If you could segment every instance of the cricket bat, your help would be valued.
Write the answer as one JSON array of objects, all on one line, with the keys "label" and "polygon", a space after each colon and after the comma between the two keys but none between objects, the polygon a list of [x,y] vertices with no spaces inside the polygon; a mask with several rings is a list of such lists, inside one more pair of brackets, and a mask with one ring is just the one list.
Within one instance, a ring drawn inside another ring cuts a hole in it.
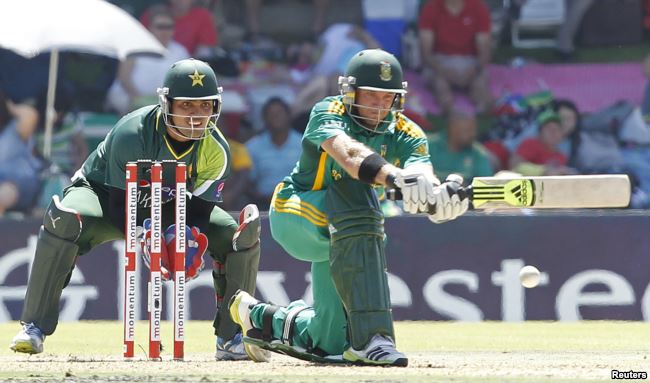
[{"label": "cricket bat", "polygon": [[[631,191],[630,179],[625,174],[613,174],[611,175],[581,175],[522,177],[476,177],[472,180],[471,185],[462,189],[460,195],[464,191],[472,203],[475,209],[496,209],[531,208],[537,209],[552,208],[620,208],[629,206]],[[401,199],[399,191],[388,191],[388,198],[393,199]]]}]

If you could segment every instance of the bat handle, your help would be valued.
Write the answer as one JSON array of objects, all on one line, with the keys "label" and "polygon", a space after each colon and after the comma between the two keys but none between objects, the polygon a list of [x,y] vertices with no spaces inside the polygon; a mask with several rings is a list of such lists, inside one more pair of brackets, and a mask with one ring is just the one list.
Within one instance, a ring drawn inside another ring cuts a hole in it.
[{"label": "bat handle", "polygon": [[[447,184],[448,190],[450,194],[458,193],[460,200],[472,197],[472,189],[471,185],[466,187],[454,182],[452,182]],[[400,188],[392,188],[390,189],[386,189],[386,195],[387,199],[394,201],[402,200],[403,198]],[[431,215],[436,213],[436,205],[430,205],[427,214]]]}]

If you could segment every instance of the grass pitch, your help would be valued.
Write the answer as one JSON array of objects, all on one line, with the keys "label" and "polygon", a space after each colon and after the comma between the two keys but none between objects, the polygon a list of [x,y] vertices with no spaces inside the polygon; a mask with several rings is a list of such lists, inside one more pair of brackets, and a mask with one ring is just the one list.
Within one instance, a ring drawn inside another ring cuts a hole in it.
[{"label": "grass pitch", "polygon": [[214,340],[211,323],[192,321],[186,329],[186,362],[171,362],[171,323],[163,323],[163,362],[146,362],[148,322],[141,322],[137,330],[136,361],[122,362],[122,322],[88,322],[60,323],[57,332],[46,340],[44,354],[31,356],[13,353],[8,348],[11,339],[19,328],[17,323],[0,324],[0,338],[5,344],[0,351],[0,381],[23,382],[57,381],[61,382],[122,381],[178,382],[182,381],[205,382],[267,382],[290,383],[306,381],[313,382],[468,382],[591,382],[611,380],[611,370],[650,372],[650,329],[647,324],[639,322],[583,322],[571,323],[537,322],[510,323],[496,322],[468,323],[440,322],[397,322],[396,329],[399,349],[407,353],[411,364],[406,368],[385,368],[317,365],[274,354],[272,363],[234,362],[214,362]]}]

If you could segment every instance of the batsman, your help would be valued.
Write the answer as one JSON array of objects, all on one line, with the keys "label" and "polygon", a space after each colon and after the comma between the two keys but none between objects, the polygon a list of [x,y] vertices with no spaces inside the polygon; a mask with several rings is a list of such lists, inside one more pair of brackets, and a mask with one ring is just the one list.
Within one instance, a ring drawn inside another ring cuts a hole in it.
[{"label": "batsman", "polygon": [[246,292],[237,293],[230,304],[231,315],[244,330],[246,351],[254,361],[265,361],[266,355],[259,353],[261,348],[316,362],[341,362],[386,366],[407,366],[408,358],[396,349],[386,268],[384,219],[374,186],[385,186],[402,189],[404,209],[409,213],[426,213],[435,210],[428,218],[436,223],[452,220],[467,211],[469,201],[457,194],[456,181],[438,182],[431,165],[426,137],[421,128],[402,113],[406,91],[400,64],[394,56],[380,49],[359,51],[349,62],[344,77],[339,78],[340,95],[325,98],[313,107],[302,141],[302,155],[292,173],[276,187],[269,214],[272,236],[293,257],[311,263],[313,307],[297,300],[285,308],[260,302]]},{"label": "batsman", "polygon": [[[166,74],[163,86],[157,90],[159,102],[134,111],[120,119],[72,178],[72,184],[64,190],[63,197],[54,196],[46,212],[40,230],[21,317],[22,329],[13,339],[11,347],[14,351],[33,354],[42,352],[45,337],[53,334],[57,326],[61,293],[69,282],[77,258],[101,243],[124,238],[126,163],[142,159],[157,161],[172,160],[185,162],[187,166],[187,241],[186,280],[194,279],[204,267],[203,255],[208,252],[214,260],[213,279],[217,300],[217,312],[213,323],[217,335],[216,358],[220,360],[246,359],[240,327],[231,320],[227,309],[221,310],[221,302],[226,302],[240,289],[253,294],[260,256],[259,233],[259,216],[256,205],[245,206],[238,224],[227,212],[216,206],[230,170],[231,156],[228,145],[216,125],[221,109],[221,91],[214,72],[207,63],[192,58],[174,63]],[[174,167],[163,166],[163,222],[165,245],[169,254],[174,254],[175,245],[174,214],[175,188]],[[145,244],[150,226],[147,219],[151,206],[150,167],[142,167],[139,171],[138,211],[141,252],[147,264],[148,248]],[[163,248],[162,268],[171,271],[173,267]]]}]

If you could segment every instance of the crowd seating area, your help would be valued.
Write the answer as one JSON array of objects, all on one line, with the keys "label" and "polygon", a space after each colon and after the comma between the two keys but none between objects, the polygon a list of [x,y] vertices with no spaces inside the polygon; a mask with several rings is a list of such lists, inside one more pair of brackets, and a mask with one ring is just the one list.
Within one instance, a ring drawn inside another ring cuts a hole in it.
[{"label": "crowd seating area", "polygon": [[[488,163],[492,174],[505,170],[527,174],[628,173],[632,178],[635,192],[630,208],[650,208],[650,102],[646,88],[650,64],[644,62],[647,36],[649,1],[597,1],[586,7],[573,33],[571,50],[564,50],[556,36],[571,16],[564,0],[456,0],[466,4],[482,3],[489,11],[490,62],[485,67],[492,99],[488,109],[478,105],[463,87],[454,87],[452,109],[443,108],[427,74],[427,53],[421,50],[422,13],[428,1],[408,0],[270,0],[264,1],[196,0],[185,14],[178,10],[180,0],[112,0],[148,27],[168,48],[170,56],[162,60],[190,57],[202,58],[212,66],[224,91],[222,112],[217,124],[233,146],[233,155],[251,157],[252,161],[235,161],[234,175],[240,172],[246,181],[224,195],[224,208],[238,211],[246,202],[256,202],[266,211],[270,196],[258,185],[260,165],[255,163],[260,146],[253,138],[267,132],[269,119],[286,118],[286,129],[301,135],[311,107],[321,97],[339,93],[336,79],[353,53],[367,47],[382,47],[399,57],[409,83],[405,113],[421,125],[431,139],[431,148],[444,148],[431,155],[436,169],[436,158],[447,166],[449,158],[480,158]],[[124,113],[146,104],[156,103],[155,90],[133,92],[140,84],[131,77],[149,71],[151,83],[162,77],[169,62],[128,61],[76,52],[62,52],[57,91],[57,120],[51,158],[42,157],[44,100],[47,87],[48,53],[29,60],[0,48],[0,148],[14,126],[34,125],[24,136],[26,164],[38,179],[37,186],[11,180],[16,166],[6,159],[0,167],[0,215],[24,216],[41,214],[53,193],[60,193],[73,173]],[[565,157],[561,163],[539,163],[520,145],[539,136],[548,123],[566,124],[566,118],[572,119],[560,143],[550,150]],[[176,41],[178,29],[187,27],[188,16],[194,25],[202,19],[207,25],[195,40]],[[288,115],[277,116],[262,112],[269,101],[279,99],[287,106],[277,111]],[[296,150],[278,150],[278,166],[296,162]],[[619,8],[602,26],[616,31],[606,34],[592,26],[607,12]],[[472,129],[471,142],[456,143],[455,130]],[[477,175],[464,162],[445,170],[461,172],[467,178]],[[32,121],[29,113],[15,110],[19,104],[41,116]],[[639,14],[630,13],[629,7],[638,7]]]}]

